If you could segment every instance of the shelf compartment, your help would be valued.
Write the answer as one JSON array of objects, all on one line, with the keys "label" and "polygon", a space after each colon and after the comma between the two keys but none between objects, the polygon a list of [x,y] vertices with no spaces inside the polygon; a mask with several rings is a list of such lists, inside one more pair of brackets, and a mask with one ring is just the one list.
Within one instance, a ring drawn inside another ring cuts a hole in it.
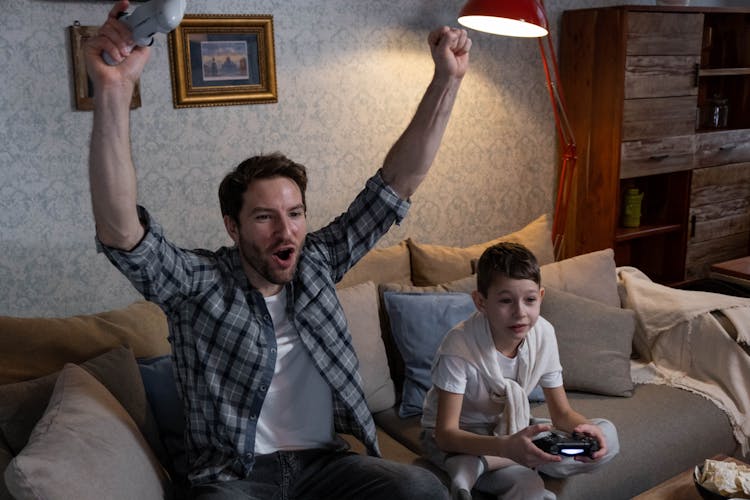
[{"label": "shelf compartment", "polygon": [[668,284],[684,281],[685,272],[684,231],[675,231],[624,241],[617,241],[614,248],[615,254],[615,261],[617,266],[631,266],[636,267],[656,282]]},{"label": "shelf compartment", "polygon": [[[689,202],[691,171],[680,171],[667,174],[653,175],[621,180],[617,203],[618,203],[617,225],[615,229],[615,241],[622,241],[651,236],[657,234],[675,232],[680,230],[685,231],[686,225],[686,218]],[[641,225],[636,228],[625,228],[622,224],[622,208],[625,191],[631,188],[635,188],[644,194],[641,209]]]}]

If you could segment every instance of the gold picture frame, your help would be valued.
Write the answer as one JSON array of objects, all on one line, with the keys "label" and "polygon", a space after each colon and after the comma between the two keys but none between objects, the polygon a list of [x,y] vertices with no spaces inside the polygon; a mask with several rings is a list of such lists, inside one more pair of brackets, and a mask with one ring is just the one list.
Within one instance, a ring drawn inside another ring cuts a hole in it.
[{"label": "gold picture frame", "polygon": [[[87,39],[97,34],[98,26],[86,26],[82,25],[76,21],[69,29],[71,48],[75,102],[75,106],[77,110],[89,111],[94,109],[93,87],[87,73],[83,55],[83,46]],[[141,106],[140,87],[140,81],[136,82],[131,101],[130,108],[134,109]]]},{"label": "gold picture frame", "polygon": [[273,17],[268,15],[218,15],[185,15],[181,23],[168,37],[170,64],[173,92],[174,108],[269,103],[277,102],[277,94],[273,32]]}]

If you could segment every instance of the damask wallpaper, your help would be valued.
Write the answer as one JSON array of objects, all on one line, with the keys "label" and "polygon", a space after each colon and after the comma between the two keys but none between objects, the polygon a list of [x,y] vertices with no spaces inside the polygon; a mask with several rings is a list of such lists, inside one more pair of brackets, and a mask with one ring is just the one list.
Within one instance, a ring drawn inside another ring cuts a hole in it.
[{"label": "damask wallpaper", "polygon": [[[431,76],[432,64],[426,41],[429,30],[444,23],[453,25],[462,0],[187,0],[188,13],[248,13],[273,15],[278,94],[277,104],[173,109],[166,37],[159,35],[141,82],[142,107],[132,112],[132,140],[139,185],[139,199],[165,227],[168,237],[181,246],[213,248],[229,243],[220,216],[216,192],[221,177],[242,159],[263,152],[281,151],[309,167],[309,225],[313,230],[341,212],[376,168],[409,120]],[[98,25],[106,15],[111,2],[55,0],[0,0],[0,205],[0,315],[59,316],[95,312],[128,304],[139,296],[95,248],[87,172],[91,112],[75,111],[68,25]],[[553,208],[555,188],[555,131],[537,47],[534,41],[473,33],[472,66],[461,89],[447,133],[431,173],[415,196],[409,217],[380,243],[386,247],[408,237],[427,243],[469,245],[513,231]],[[564,9],[616,4],[612,1],[547,0],[550,22],[555,30]]]}]

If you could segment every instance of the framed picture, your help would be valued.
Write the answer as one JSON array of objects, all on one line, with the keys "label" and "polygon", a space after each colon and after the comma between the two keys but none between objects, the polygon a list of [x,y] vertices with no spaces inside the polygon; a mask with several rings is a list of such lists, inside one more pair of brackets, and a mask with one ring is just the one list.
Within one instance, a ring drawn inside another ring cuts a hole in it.
[{"label": "framed picture", "polygon": [[[76,21],[69,29],[71,47],[73,76],[75,100],[76,109],[81,110],[93,110],[94,106],[93,93],[93,87],[86,70],[83,54],[83,47],[86,40],[96,34],[98,26],[85,26],[81,25]],[[141,106],[140,89],[140,82],[136,82],[130,106],[131,110]]]},{"label": "framed picture", "polygon": [[267,103],[277,102],[277,97],[272,16],[248,15],[185,15],[179,27],[169,34],[170,63],[173,91],[174,108]]}]

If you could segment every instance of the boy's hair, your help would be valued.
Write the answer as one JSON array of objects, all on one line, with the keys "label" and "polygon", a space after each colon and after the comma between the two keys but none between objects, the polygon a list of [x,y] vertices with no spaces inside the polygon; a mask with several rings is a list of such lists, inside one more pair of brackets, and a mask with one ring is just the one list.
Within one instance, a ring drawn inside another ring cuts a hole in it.
[{"label": "boy's hair", "polygon": [[225,176],[220,185],[218,192],[222,216],[226,215],[238,222],[238,217],[242,207],[243,195],[251,183],[258,179],[266,179],[276,177],[287,177],[297,184],[301,192],[303,205],[306,207],[305,195],[307,183],[307,177],[306,168],[302,165],[294,162],[279,152],[266,155],[250,157],[239,164],[235,169]]},{"label": "boy's hair", "polygon": [[541,285],[541,276],[539,264],[533,253],[521,244],[510,242],[501,242],[487,248],[482,254],[477,265],[477,289],[483,296],[487,297],[488,290],[493,281],[499,276],[515,279],[526,279],[534,281],[537,285]]}]

